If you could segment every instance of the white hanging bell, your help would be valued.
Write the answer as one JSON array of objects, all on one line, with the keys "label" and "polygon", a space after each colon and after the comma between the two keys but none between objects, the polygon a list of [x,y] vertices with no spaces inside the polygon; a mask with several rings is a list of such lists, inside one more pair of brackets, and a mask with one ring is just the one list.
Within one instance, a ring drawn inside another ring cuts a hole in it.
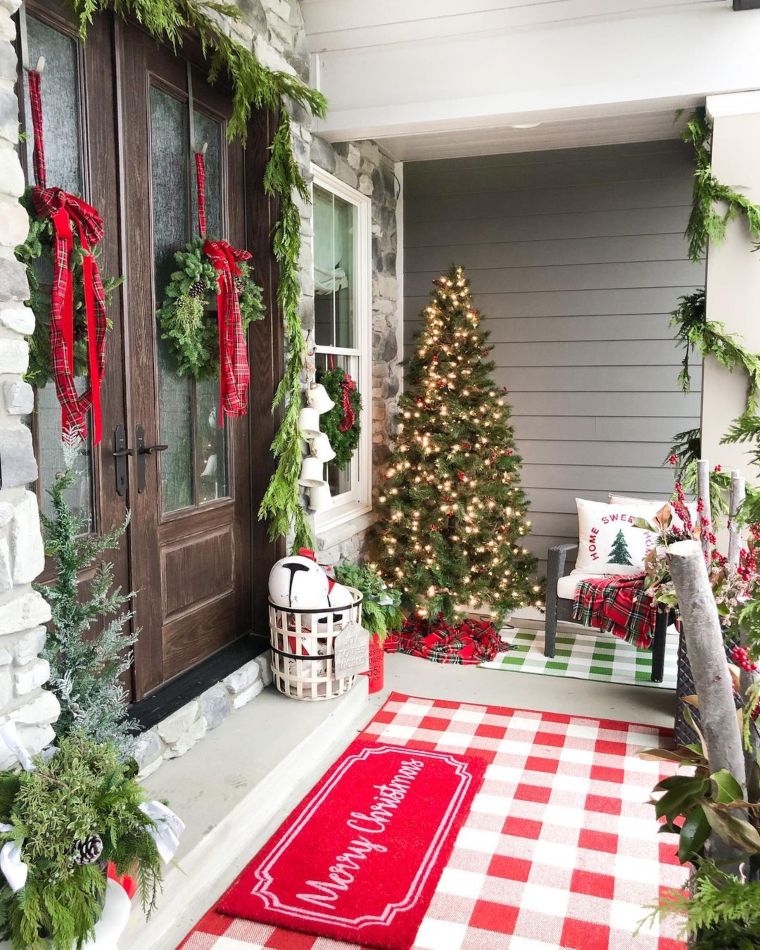
[{"label": "white hanging bell", "polygon": [[201,477],[205,477],[212,478],[216,477],[217,471],[217,454],[212,452],[209,456],[205,466],[201,473]]},{"label": "white hanging bell", "polygon": [[299,485],[310,488],[319,486],[325,484],[324,473],[324,463],[313,456],[308,456],[303,459],[301,472],[299,480]]},{"label": "white hanging bell", "polygon": [[320,434],[319,421],[319,414],[313,407],[304,407],[300,410],[299,419],[299,428],[301,435],[306,441],[310,441]]},{"label": "white hanging bell", "polygon": [[319,511],[329,509],[333,504],[333,500],[328,483],[323,483],[322,485],[314,486],[309,489],[309,507],[315,511]]},{"label": "white hanging bell", "polygon": [[331,410],[335,404],[322,384],[317,384],[307,390],[307,403],[321,415]]},{"label": "white hanging bell", "polygon": [[330,443],[328,436],[324,433],[320,433],[311,441],[311,454],[321,462],[325,463],[331,461],[335,458],[335,453]]}]

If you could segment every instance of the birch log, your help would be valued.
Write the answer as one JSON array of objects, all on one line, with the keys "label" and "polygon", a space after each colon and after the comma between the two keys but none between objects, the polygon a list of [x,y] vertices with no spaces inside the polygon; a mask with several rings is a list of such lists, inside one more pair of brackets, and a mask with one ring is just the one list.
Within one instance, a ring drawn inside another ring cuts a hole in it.
[{"label": "birch log", "polygon": [[745,480],[739,470],[732,470],[731,475],[729,506],[729,522],[728,526],[729,538],[728,561],[730,569],[734,571],[738,568],[742,543],[741,530],[738,521],[738,512],[745,498]]},{"label": "birch log", "polygon": [[726,768],[746,791],[745,763],[733,696],[733,687],[726,660],[724,644],[717,608],[710,584],[704,559],[696,542],[688,540],[671,544],[667,552],[669,565],[677,596],[688,656],[699,702],[700,719],[710,773]]},{"label": "birch log", "polygon": [[702,511],[698,516],[700,527],[700,535],[702,551],[706,562],[710,562],[712,554],[712,547],[708,537],[708,533],[704,528],[703,522],[709,525],[712,523],[709,467],[709,461],[701,458],[698,462],[698,476],[697,481],[698,499],[701,503]]}]

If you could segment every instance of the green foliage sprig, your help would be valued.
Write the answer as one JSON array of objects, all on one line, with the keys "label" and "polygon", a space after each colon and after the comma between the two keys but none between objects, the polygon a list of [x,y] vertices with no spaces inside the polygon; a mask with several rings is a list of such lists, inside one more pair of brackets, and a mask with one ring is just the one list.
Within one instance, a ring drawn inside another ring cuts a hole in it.
[{"label": "green foliage sprig", "polygon": [[760,882],[744,882],[734,875],[725,872],[709,861],[702,860],[689,881],[689,892],[670,892],[665,895],[662,903],[653,909],[647,920],[651,920],[674,916],[681,920],[685,937],[690,938],[690,945],[701,950],[755,950],[760,944]]},{"label": "green foliage sprig", "polygon": [[348,374],[340,366],[319,373],[317,378],[324,386],[328,394],[335,404],[333,408],[320,417],[320,428],[328,437],[331,446],[335,453],[334,465],[343,470],[350,462],[359,444],[361,429],[361,416],[362,400],[361,395],[357,389],[352,390],[349,396],[349,402],[354,414],[354,424],[349,428],[342,431],[341,426],[344,416],[344,411],[342,401],[343,383]]},{"label": "green foliage sprig", "polygon": [[[131,663],[131,648],[136,638],[124,629],[133,615],[128,606],[130,596],[113,587],[113,566],[104,555],[116,547],[128,524],[128,518],[113,530],[100,535],[87,533],[85,518],[72,510],[66,498],[66,491],[81,475],[70,464],[55,479],[49,491],[54,513],[52,517],[41,514],[47,555],[54,559],[56,574],[54,581],[35,586],[50,605],[52,617],[44,653],[50,664],[50,687],[59,699],[62,710],[54,728],[58,737],[63,738],[73,730],[97,742],[112,742],[125,759],[131,752],[135,727],[127,718],[127,696],[121,679]],[[95,564],[95,572],[88,582],[79,582],[80,572]]]},{"label": "green foliage sprig", "polygon": [[[140,808],[147,798],[136,778],[135,763],[125,764],[112,744],[93,741],[76,731],[61,739],[55,755],[36,758],[34,772],[0,771],[0,820],[12,826],[10,831],[0,833],[0,842],[14,841],[21,847],[21,858],[29,867],[26,885],[15,895],[7,885],[0,887],[0,938],[11,940],[14,950],[44,950],[48,939],[56,950],[71,950],[92,936],[94,926],[101,914],[106,888],[105,863],[113,861],[119,874],[132,873],[138,867],[138,882],[144,909],[148,914],[154,907],[161,880],[162,864],[150,830],[154,823]],[[98,864],[78,864],[73,859],[75,844],[96,833],[104,846]]]},{"label": "green foliage sprig", "polygon": [[[683,135],[683,140],[693,147],[695,156],[695,166],[691,212],[686,231],[690,259],[699,263],[704,257],[709,239],[718,242],[724,240],[728,222],[740,216],[745,218],[752,240],[760,241],[760,207],[745,196],[731,187],[720,182],[713,173],[711,161],[711,126],[703,109],[691,115]],[[725,204],[725,210],[721,211],[716,208],[716,204]]]},{"label": "green foliage sprig", "polygon": [[375,566],[370,564],[360,565],[345,562],[335,566],[335,576],[340,583],[358,590],[363,594],[362,611],[362,620],[365,627],[377,636],[381,642],[385,640],[389,632],[400,627],[404,618],[400,607],[401,597],[398,591],[388,586],[377,570]]},{"label": "green foliage sprig", "polygon": [[[178,269],[172,274],[165,291],[164,301],[157,315],[162,338],[167,341],[179,376],[191,376],[198,380],[216,378],[219,373],[218,323],[213,308],[216,298],[218,283],[216,270],[203,250],[204,239],[199,237],[186,245],[185,249],[174,254]],[[238,263],[240,273],[236,280],[244,335],[253,322],[264,317],[265,311],[262,290],[253,279],[251,265],[244,260]]]},{"label": "green foliage sprig", "polygon": [[[28,189],[21,201],[30,217],[29,230],[26,240],[15,248],[16,259],[25,264],[30,294],[28,303],[35,316],[35,329],[29,340],[29,362],[25,377],[26,381],[35,386],[43,387],[53,379],[49,337],[50,317],[50,288],[44,284],[52,284],[53,264],[53,228],[51,219],[38,217],[31,198],[31,190]],[[76,228],[73,231],[73,251],[72,256],[74,288],[74,370],[76,376],[87,376],[89,372],[87,345],[87,335],[82,274],[82,263],[84,255]],[[107,303],[113,292],[123,281],[123,277],[113,278],[101,276]],[[100,255],[100,247],[96,247],[91,251],[96,260]]]},{"label": "green foliage sprig", "polygon": [[274,230],[273,248],[280,270],[277,298],[285,324],[286,369],[273,401],[273,411],[284,405],[283,419],[271,447],[278,464],[259,507],[259,519],[269,519],[269,537],[274,540],[294,531],[294,549],[313,546],[313,535],[300,499],[299,478],[302,449],[297,425],[301,398],[301,378],[305,367],[306,348],[300,324],[298,264],[300,253],[300,215],[295,195],[308,202],[309,193],[294,156],[288,105],[295,102],[320,118],[325,115],[327,106],[324,96],[288,73],[263,67],[253,52],[225,32],[224,20],[239,20],[241,12],[235,5],[205,0],[73,0],[83,40],[96,12],[111,10],[122,18],[133,17],[156,39],[181,49],[187,31],[195,32],[210,63],[209,80],[227,79],[233,87],[233,108],[227,131],[231,137],[238,136],[245,143],[248,123],[253,109],[264,109],[279,114],[279,124],[264,177],[264,192],[279,201],[279,217]]},{"label": "green foliage sprig", "polygon": [[750,352],[745,348],[740,337],[727,331],[723,322],[707,320],[705,290],[701,288],[691,294],[681,297],[679,305],[671,315],[671,326],[676,327],[676,341],[684,346],[684,355],[678,381],[684,393],[689,392],[691,383],[689,361],[692,349],[696,349],[703,357],[711,356],[722,366],[731,371],[737,368],[743,370],[747,377],[747,389],[745,414],[754,415],[757,410],[760,381],[760,356]]}]

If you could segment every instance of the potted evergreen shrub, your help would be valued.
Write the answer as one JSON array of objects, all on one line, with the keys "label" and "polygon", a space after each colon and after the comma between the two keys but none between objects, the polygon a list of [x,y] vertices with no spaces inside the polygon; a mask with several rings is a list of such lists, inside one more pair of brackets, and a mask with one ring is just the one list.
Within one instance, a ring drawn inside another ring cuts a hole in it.
[{"label": "potted evergreen shrub", "polygon": [[172,853],[183,824],[161,803],[149,801],[137,778],[137,763],[124,761],[115,743],[98,743],[79,731],[73,731],[58,741],[58,745],[29,761],[22,753],[19,757],[25,769],[0,771],[0,942],[0,947],[16,950],[70,950],[83,947],[113,950],[129,914],[129,889],[119,886],[118,875],[135,875],[143,907],[148,915],[154,907],[161,881],[163,861]]},{"label": "potted evergreen shrub", "polygon": [[360,565],[344,562],[335,567],[335,576],[339,583],[359,590],[363,594],[362,617],[364,626],[371,632],[370,649],[369,692],[374,693],[382,689],[384,681],[384,655],[383,644],[390,631],[399,627],[403,621],[403,615],[400,609],[400,593],[388,586],[373,564]]}]

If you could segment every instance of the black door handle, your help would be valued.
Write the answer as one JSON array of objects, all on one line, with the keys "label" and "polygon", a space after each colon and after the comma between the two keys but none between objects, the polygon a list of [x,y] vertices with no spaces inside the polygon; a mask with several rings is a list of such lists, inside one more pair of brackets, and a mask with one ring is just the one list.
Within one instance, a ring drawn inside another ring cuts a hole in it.
[{"label": "black door handle", "polygon": [[119,496],[123,496],[126,494],[128,485],[128,457],[134,455],[134,450],[127,447],[126,432],[124,425],[117,425],[114,431],[113,444],[114,445],[113,456],[115,460],[115,471],[116,491]]},{"label": "black door handle", "polygon": [[151,455],[168,449],[169,445],[163,444],[145,445],[145,435],[143,426],[139,425],[136,428],[137,479],[137,487],[138,493],[143,493],[146,486],[146,476],[145,463],[146,457]]}]

